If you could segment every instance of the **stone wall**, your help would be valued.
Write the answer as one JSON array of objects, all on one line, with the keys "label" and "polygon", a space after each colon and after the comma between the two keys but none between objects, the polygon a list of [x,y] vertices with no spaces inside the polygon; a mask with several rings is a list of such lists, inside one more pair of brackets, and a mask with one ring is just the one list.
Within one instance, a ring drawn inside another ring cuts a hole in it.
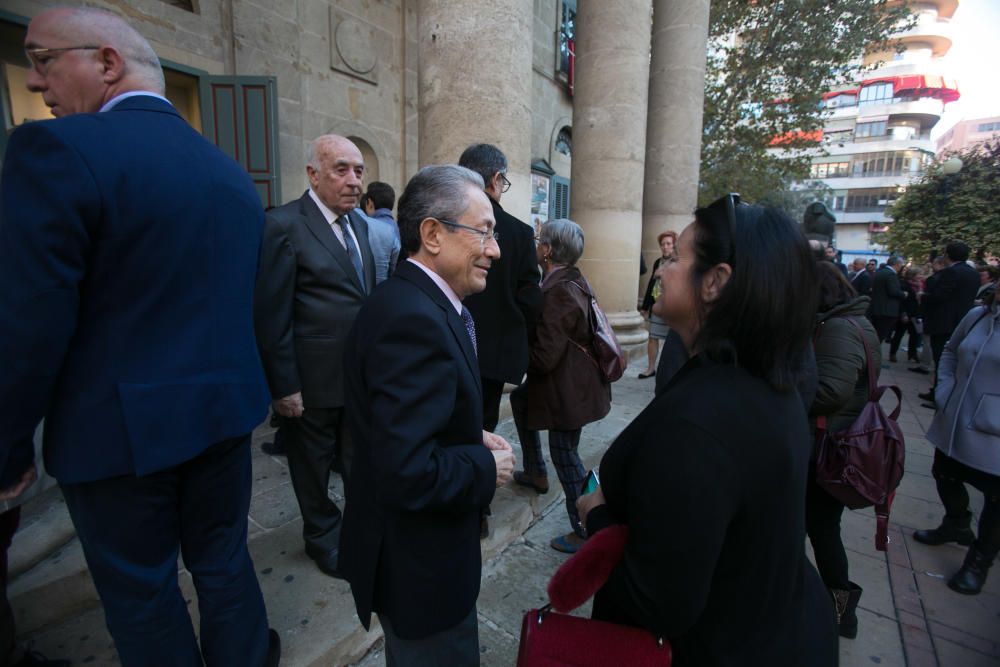
[{"label": "stone wall", "polygon": [[[361,139],[363,152],[376,157],[371,173],[399,190],[418,168],[418,69],[417,26],[418,0],[197,0],[194,13],[166,0],[6,0],[4,10],[27,19],[56,4],[84,4],[103,7],[120,14],[148,38],[160,57],[172,63],[211,74],[276,76],[278,98],[280,179],[283,202],[298,197],[306,186],[304,163],[309,140],[320,134],[333,132]],[[531,114],[524,132],[531,132],[530,158],[549,160],[555,130],[571,123],[572,102],[555,76],[556,34],[559,8],[557,0],[534,0],[531,43],[522,46],[532,49]],[[484,35],[484,40],[502,39],[504,25]],[[529,165],[511,165],[513,174],[527,174]],[[460,86],[463,72],[457,72],[450,86]],[[556,170],[568,177],[568,161]],[[456,6],[471,7],[466,3],[455,0]]]}]

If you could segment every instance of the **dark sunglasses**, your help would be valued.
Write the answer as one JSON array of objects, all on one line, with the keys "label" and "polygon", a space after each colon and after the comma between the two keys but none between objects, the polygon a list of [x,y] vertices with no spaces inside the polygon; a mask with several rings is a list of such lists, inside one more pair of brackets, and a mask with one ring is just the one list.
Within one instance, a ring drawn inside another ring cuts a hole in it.
[{"label": "dark sunglasses", "polygon": [[728,264],[732,265],[734,259],[736,230],[736,208],[744,204],[741,200],[739,193],[728,193],[707,206],[706,209],[720,215],[725,215],[728,225],[730,236],[731,251]]}]

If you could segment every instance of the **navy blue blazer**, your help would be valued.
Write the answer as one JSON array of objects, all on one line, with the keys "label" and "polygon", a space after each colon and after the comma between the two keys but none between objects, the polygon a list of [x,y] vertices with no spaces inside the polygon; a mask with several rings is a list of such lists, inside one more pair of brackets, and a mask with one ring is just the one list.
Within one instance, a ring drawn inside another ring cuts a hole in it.
[{"label": "navy blue blazer", "polygon": [[419,267],[403,260],[392,276],[378,287],[361,308],[345,348],[345,414],[355,446],[355,457],[347,485],[339,564],[352,588],[360,620],[367,629],[372,611],[388,615],[398,636],[417,640],[455,626],[471,611],[479,594],[481,567],[479,532],[481,508],[489,504],[495,492],[496,469],[493,457],[482,441],[482,402],[478,363],[464,324],[447,297]]},{"label": "navy blue blazer", "polygon": [[148,95],[126,98],[106,113],[82,114],[20,126],[10,137],[3,168],[0,224],[0,467],[8,481],[20,474],[31,460],[31,435],[39,420],[45,416],[44,454],[47,471],[63,483],[92,481],[127,474],[145,475],[192,459],[214,443],[250,432],[265,416],[268,394],[254,340],[252,300],[263,222],[262,206],[247,173],[190,127],[170,104]]}]

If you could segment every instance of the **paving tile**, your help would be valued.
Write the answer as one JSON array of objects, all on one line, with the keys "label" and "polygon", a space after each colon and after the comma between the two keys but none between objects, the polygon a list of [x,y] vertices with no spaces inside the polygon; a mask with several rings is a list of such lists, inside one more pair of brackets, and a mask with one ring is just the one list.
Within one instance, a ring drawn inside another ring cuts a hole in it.
[{"label": "paving tile", "polygon": [[262,493],[256,495],[251,498],[250,511],[250,517],[261,526],[266,529],[272,529],[284,525],[300,516],[299,508],[290,481]]},{"label": "paving tile", "polygon": [[935,641],[941,667],[997,667],[1000,663],[1000,657],[985,655],[970,648],[943,639]]},{"label": "paving tile", "polygon": [[977,652],[994,657],[1000,658],[1000,635],[990,639],[985,639],[971,635],[960,629],[951,627],[937,622],[931,622],[929,625],[931,634],[936,642],[941,639],[969,648]]},{"label": "paving tile", "polygon": [[939,578],[917,573],[916,579],[928,621],[942,624],[982,639],[994,641],[1000,636],[1000,596],[986,592],[973,596],[960,595],[946,586],[947,578]]},{"label": "paving tile", "polygon": [[894,619],[874,614],[862,608],[858,612],[858,635],[854,640],[840,638],[840,666],[845,667],[857,667],[877,665],[881,667],[905,667],[905,663],[899,629]]}]

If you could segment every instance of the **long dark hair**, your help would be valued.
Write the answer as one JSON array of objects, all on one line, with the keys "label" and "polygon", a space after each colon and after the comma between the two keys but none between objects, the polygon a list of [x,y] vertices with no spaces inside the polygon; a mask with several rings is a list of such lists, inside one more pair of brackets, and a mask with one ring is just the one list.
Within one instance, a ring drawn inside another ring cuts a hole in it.
[{"label": "long dark hair", "polygon": [[740,204],[734,208],[735,219],[731,225],[725,207],[713,206],[695,211],[693,286],[697,300],[706,273],[719,263],[729,263],[733,269],[730,278],[713,304],[699,304],[701,324],[694,347],[714,360],[735,364],[764,379],[775,388],[783,391],[794,387],[801,371],[803,354],[809,342],[816,306],[816,266],[808,244],[799,227],[786,213],[776,208]]},{"label": "long dark hair", "polygon": [[818,277],[818,296],[817,313],[825,313],[837,305],[848,302],[856,297],[858,293],[839,268],[829,261],[821,261],[817,263]]}]

